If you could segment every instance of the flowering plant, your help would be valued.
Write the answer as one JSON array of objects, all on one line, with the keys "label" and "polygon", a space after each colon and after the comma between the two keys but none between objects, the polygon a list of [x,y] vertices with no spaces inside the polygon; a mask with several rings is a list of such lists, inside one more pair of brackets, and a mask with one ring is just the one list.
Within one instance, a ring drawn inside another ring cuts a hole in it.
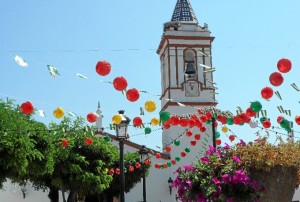
[{"label": "flowering plant", "polygon": [[[181,168],[178,168],[175,172],[177,176],[173,183],[173,187],[178,188],[178,197],[185,202],[193,202],[224,201],[229,202],[248,201],[250,202],[262,200],[269,201],[275,201],[277,196],[278,201],[282,201],[283,196],[289,199],[285,200],[290,202],[296,187],[300,185],[300,142],[292,143],[285,143],[280,139],[279,145],[273,145],[267,142],[266,137],[247,144],[243,141],[231,147],[225,143],[225,147],[216,149],[210,146],[210,148],[196,165],[186,165]],[[280,188],[281,192],[274,190],[272,184],[279,186],[279,180],[284,188]],[[276,173],[270,176],[272,170]]]}]

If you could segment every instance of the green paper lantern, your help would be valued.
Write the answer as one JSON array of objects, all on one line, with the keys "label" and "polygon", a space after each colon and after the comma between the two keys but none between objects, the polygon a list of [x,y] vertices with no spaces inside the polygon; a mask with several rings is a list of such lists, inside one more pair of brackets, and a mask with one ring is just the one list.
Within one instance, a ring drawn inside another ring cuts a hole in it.
[{"label": "green paper lantern", "polygon": [[262,123],[267,120],[267,117],[261,117],[260,120],[261,124]]},{"label": "green paper lantern", "polygon": [[105,136],[104,139],[105,142],[110,142],[111,140],[109,136]]},{"label": "green paper lantern", "polygon": [[162,163],[160,166],[161,169],[164,169],[164,165]]},{"label": "green paper lantern", "polygon": [[282,119],[280,122],[280,126],[285,129],[288,130],[290,130],[290,124],[288,120],[286,119]]},{"label": "green paper lantern", "polygon": [[175,157],[175,160],[178,162],[181,160],[180,157]]},{"label": "green paper lantern", "polygon": [[170,119],[170,113],[167,111],[162,111],[158,114],[160,115],[160,119],[163,123],[164,122]]},{"label": "green paper lantern", "polygon": [[185,147],[185,152],[188,153],[192,150],[191,149],[187,147],[186,149]]},{"label": "green paper lantern", "polygon": [[217,139],[220,138],[220,134],[221,133],[217,132],[216,131],[215,136]]},{"label": "green paper lantern", "polygon": [[169,162],[167,163],[168,167],[171,167],[171,162]]},{"label": "green paper lantern", "polygon": [[253,103],[252,101],[250,107],[253,112],[259,112],[262,108],[262,106],[260,102],[258,101],[254,101]]},{"label": "green paper lantern", "polygon": [[207,119],[206,124],[211,124],[212,122],[211,118],[210,120],[208,120]]},{"label": "green paper lantern", "polygon": [[174,142],[175,146],[179,146],[180,145],[180,141],[179,140],[175,140]]},{"label": "green paper lantern", "polygon": [[229,125],[233,125],[233,117],[229,117],[226,119],[226,123]]},{"label": "green paper lantern", "polygon": [[150,134],[152,130],[150,129],[152,128],[146,127],[145,130],[145,134]]}]

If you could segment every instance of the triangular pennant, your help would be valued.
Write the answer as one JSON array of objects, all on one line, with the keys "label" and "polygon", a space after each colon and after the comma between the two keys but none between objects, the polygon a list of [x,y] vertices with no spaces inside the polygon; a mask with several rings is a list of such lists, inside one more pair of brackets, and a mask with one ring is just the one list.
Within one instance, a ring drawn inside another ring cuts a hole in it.
[{"label": "triangular pennant", "polygon": [[143,107],[140,107],[140,115],[144,115],[145,114],[144,111]]},{"label": "triangular pennant", "polygon": [[209,80],[206,81],[214,85],[218,84]]},{"label": "triangular pennant", "polygon": [[265,110],[261,110],[261,115],[265,117],[266,115],[267,117],[267,111]]},{"label": "triangular pennant", "polygon": [[115,130],[116,129],[114,124],[109,124],[110,126],[110,130]]},{"label": "triangular pennant", "polygon": [[255,118],[259,118],[259,113],[256,113]]},{"label": "triangular pennant", "polygon": [[282,106],[277,106],[278,109],[280,113],[284,113],[284,110]]},{"label": "triangular pennant", "polygon": [[204,55],[204,56],[208,57],[209,55],[200,50],[198,50],[200,54]]},{"label": "triangular pennant", "polygon": [[214,68],[210,69],[208,69],[202,72],[207,73],[208,73],[216,71],[216,69]]},{"label": "triangular pennant", "polygon": [[206,69],[215,69],[213,67],[202,64],[199,64],[200,66],[205,68]]},{"label": "triangular pennant", "polygon": [[74,74],[80,78],[87,79],[88,77],[82,74],[78,73]]},{"label": "triangular pennant", "polygon": [[240,110],[236,110],[237,115],[241,114],[241,111]]},{"label": "triangular pennant", "polygon": [[60,76],[60,75],[57,69],[54,67],[50,65],[47,65],[48,70],[50,74],[52,77],[56,77]]},{"label": "triangular pennant", "polygon": [[45,114],[43,110],[37,110],[38,115],[42,117],[45,117]]},{"label": "triangular pennant", "polygon": [[24,67],[28,67],[28,63],[26,63],[26,61],[21,57],[17,55],[15,55],[14,58],[16,62],[17,62],[19,66]]},{"label": "triangular pennant", "polygon": [[233,113],[228,110],[225,112],[227,116],[233,116]]},{"label": "triangular pennant", "polygon": [[275,91],[275,95],[281,100],[282,100],[280,93],[277,91]]},{"label": "triangular pennant", "polygon": [[75,117],[77,115],[73,112],[69,111],[68,114],[71,116]]},{"label": "triangular pennant", "polygon": [[181,107],[187,106],[179,102],[176,103]]},{"label": "triangular pennant", "polygon": [[127,91],[125,90],[123,90],[122,93],[124,95],[126,95]]},{"label": "triangular pennant", "polygon": [[291,116],[291,110],[284,110],[285,114],[289,116]]},{"label": "triangular pennant", "polygon": [[294,83],[291,84],[291,85],[295,90],[299,92],[300,90],[298,86]]}]

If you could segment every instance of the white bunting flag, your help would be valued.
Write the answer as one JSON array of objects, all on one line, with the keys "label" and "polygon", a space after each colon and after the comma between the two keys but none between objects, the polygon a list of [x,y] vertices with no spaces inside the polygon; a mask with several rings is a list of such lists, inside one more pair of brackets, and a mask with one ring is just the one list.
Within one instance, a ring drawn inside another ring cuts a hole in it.
[{"label": "white bunting flag", "polygon": [[43,110],[37,110],[38,115],[41,117],[45,117],[45,114]]},{"label": "white bunting flag", "polygon": [[89,78],[88,77],[82,74],[78,73],[74,74],[80,78],[85,79]]},{"label": "white bunting flag", "polygon": [[19,66],[24,67],[28,67],[28,63],[26,63],[26,61],[21,57],[17,55],[15,55],[14,58],[16,62],[17,62]]},{"label": "white bunting flag", "polygon": [[48,70],[50,74],[52,77],[56,77],[60,76],[60,75],[57,69],[54,67],[50,65],[47,65]]}]

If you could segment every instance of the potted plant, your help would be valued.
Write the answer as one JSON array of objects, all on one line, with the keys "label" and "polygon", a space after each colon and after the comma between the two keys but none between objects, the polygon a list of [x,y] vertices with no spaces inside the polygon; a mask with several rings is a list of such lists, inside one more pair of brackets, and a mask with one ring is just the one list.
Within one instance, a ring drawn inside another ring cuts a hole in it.
[{"label": "potted plant", "polygon": [[246,144],[243,140],[231,148],[227,143],[225,147],[216,149],[210,146],[210,148],[200,160],[194,165],[186,165],[176,170],[177,176],[173,183],[173,187],[177,188],[177,196],[184,202],[206,202],[210,201],[223,202],[259,202],[257,201],[276,202],[291,201],[295,190],[299,183],[300,143],[284,143],[282,140],[279,145],[274,145],[267,143],[266,139],[262,139]]}]

